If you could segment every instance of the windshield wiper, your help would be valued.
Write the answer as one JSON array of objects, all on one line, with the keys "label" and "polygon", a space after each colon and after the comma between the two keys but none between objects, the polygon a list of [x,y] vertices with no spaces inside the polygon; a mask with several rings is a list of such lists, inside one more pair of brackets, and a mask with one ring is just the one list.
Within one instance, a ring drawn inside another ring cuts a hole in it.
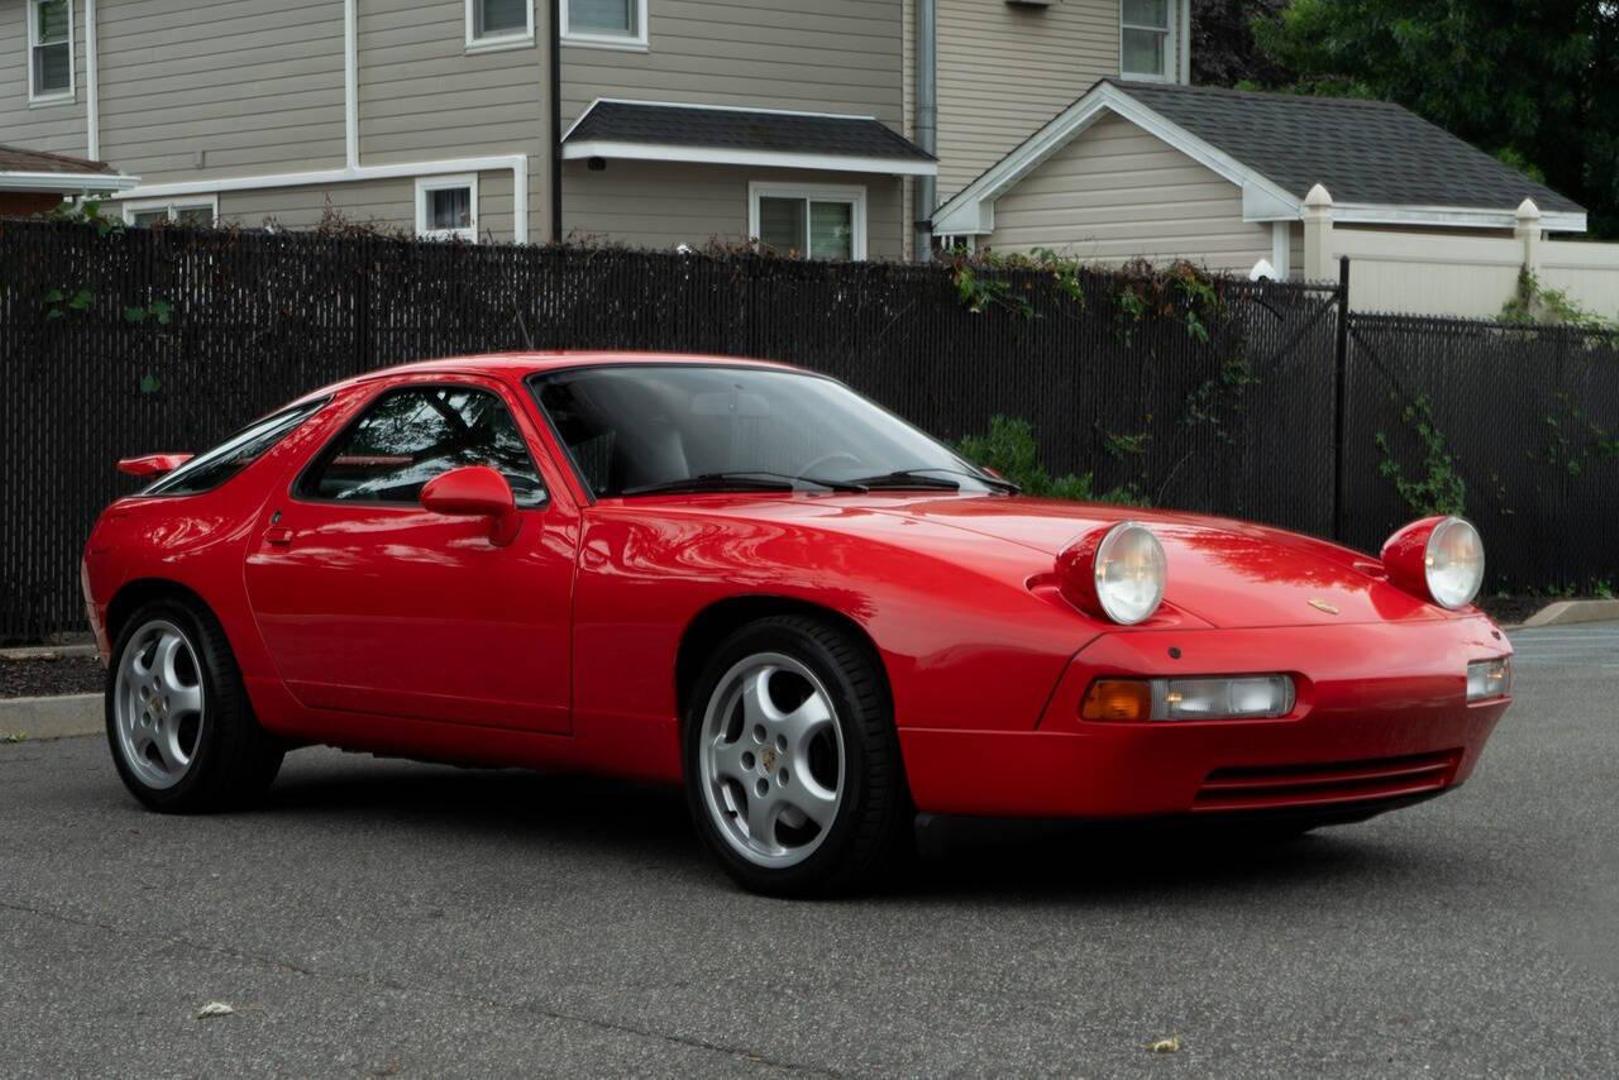
[{"label": "windshield wiper", "polygon": [[988,475],[945,467],[919,467],[911,469],[898,470],[878,476],[858,478],[849,482],[873,488],[898,488],[915,487],[946,490],[959,490],[962,483],[947,477],[928,474],[943,473],[965,477],[999,491],[1016,495],[1022,491],[1020,486],[1012,482]]},{"label": "windshield wiper", "polygon": [[705,473],[694,476],[628,488],[618,494],[625,496],[659,493],[724,491],[795,491],[802,482],[834,491],[849,492],[863,492],[869,489],[863,483],[830,480],[807,476],[795,476],[763,470],[740,470]]}]

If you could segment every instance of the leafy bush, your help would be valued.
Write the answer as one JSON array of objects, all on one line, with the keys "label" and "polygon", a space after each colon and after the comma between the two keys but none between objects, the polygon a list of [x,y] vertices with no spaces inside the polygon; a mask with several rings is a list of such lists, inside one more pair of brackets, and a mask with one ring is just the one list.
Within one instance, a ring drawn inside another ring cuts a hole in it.
[{"label": "leafy bush", "polygon": [[1094,475],[1090,473],[1053,478],[1040,460],[1033,428],[1028,421],[998,415],[992,418],[988,434],[965,437],[956,448],[967,459],[1019,485],[1027,495],[1079,501],[1108,502],[1140,506],[1148,505],[1147,500],[1132,488],[1116,488],[1099,495],[1094,489]]}]

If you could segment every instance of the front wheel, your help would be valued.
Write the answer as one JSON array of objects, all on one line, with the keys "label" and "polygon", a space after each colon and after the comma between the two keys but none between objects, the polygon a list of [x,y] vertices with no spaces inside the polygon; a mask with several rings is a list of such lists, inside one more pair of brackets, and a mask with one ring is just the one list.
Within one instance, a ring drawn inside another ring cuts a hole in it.
[{"label": "front wheel", "polygon": [[716,650],[694,692],[685,727],[685,770],[688,801],[700,833],[733,878],[753,891],[788,896],[843,892],[869,884],[908,831],[911,815],[887,688],[878,663],[863,642],[830,623],[799,615],[762,619],[738,630]]},{"label": "front wheel", "polygon": [[260,727],[252,712],[233,654],[218,621],[201,605],[176,599],[149,603],[131,617],[113,649],[106,687],[106,729],[116,768],[127,789],[149,808],[169,812],[198,812],[237,806],[262,795],[276,776],[283,757],[283,747]]}]

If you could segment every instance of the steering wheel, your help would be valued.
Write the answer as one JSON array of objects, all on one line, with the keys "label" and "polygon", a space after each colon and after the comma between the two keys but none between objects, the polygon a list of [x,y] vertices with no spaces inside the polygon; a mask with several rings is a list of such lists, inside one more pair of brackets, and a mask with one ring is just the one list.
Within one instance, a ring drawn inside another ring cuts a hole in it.
[{"label": "steering wheel", "polygon": [[819,456],[797,469],[797,475],[801,477],[809,476],[815,472],[819,466],[841,459],[847,459],[858,467],[861,463],[861,459],[848,451],[838,450]]}]

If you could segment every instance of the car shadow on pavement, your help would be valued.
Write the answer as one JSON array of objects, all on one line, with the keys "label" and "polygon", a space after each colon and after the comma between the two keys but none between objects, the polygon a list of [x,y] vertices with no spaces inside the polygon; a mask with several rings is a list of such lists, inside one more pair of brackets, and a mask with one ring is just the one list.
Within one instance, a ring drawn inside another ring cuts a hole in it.
[{"label": "car shadow on pavement", "polygon": [[[1267,889],[1318,889],[1373,875],[1386,882],[1432,880],[1420,850],[1380,835],[1376,840],[1354,825],[1286,840],[1181,828],[1102,829],[1080,825],[973,822],[966,830],[919,829],[921,857],[904,860],[869,899],[1038,896],[1109,902],[1139,897],[1194,899],[1263,883]],[[622,857],[641,872],[653,870],[723,890],[732,888],[701,847],[679,790],[608,779],[515,770],[461,769],[357,758],[326,759],[315,772],[292,767],[271,792],[263,812],[369,833],[380,827],[412,831],[421,839],[485,840],[557,854]]]}]

